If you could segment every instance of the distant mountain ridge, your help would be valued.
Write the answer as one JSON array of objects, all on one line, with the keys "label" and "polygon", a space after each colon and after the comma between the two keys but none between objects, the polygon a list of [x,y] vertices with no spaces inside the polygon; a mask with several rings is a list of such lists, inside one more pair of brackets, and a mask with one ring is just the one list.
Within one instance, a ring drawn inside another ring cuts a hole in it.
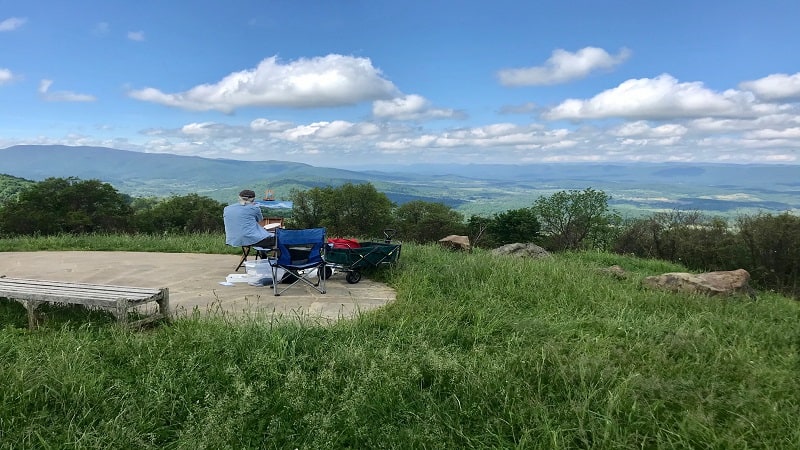
[{"label": "distant mountain ridge", "polygon": [[225,202],[232,200],[240,189],[249,188],[259,191],[274,189],[278,199],[287,199],[290,190],[369,182],[399,205],[412,200],[439,201],[466,212],[483,214],[530,206],[536,198],[560,190],[594,188],[612,194],[612,205],[630,209],[659,210],[680,209],[722,212],[764,210],[771,211],[800,210],[800,165],[669,164],[665,163],[605,164],[468,164],[464,165],[444,164],[384,165],[361,171],[311,166],[307,164],[281,161],[247,161],[137,152],[101,147],[77,147],[53,145],[19,145],[0,150],[0,173],[36,181],[51,177],[77,177],[83,179],[97,179],[111,184],[121,192],[134,196],[163,196],[197,193]]}]

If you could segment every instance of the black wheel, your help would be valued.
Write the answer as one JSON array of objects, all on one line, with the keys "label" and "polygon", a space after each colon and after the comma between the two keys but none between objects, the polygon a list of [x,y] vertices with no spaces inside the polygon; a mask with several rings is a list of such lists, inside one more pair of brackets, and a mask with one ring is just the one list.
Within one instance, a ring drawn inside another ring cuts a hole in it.
[{"label": "black wheel", "polygon": [[325,266],[322,272],[323,276],[323,278],[327,280],[328,279],[332,276],[333,272],[333,270],[331,267]]},{"label": "black wheel", "polygon": [[359,282],[361,278],[361,273],[357,271],[350,271],[346,276],[346,281],[351,284],[355,284]]}]

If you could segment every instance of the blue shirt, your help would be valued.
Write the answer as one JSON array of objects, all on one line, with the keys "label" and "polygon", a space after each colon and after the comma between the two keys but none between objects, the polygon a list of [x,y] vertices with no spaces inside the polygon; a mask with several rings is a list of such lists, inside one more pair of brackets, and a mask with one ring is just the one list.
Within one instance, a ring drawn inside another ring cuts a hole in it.
[{"label": "blue shirt", "polygon": [[223,215],[226,237],[226,244],[233,246],[245,246],[255,244],[266,238],[274,236],[274,233],[269,232],[258,223],[263,220],[263,216],[260,207],[252,204],[248,204],[242,205],[237,203],[226,206],[223,211]]}]

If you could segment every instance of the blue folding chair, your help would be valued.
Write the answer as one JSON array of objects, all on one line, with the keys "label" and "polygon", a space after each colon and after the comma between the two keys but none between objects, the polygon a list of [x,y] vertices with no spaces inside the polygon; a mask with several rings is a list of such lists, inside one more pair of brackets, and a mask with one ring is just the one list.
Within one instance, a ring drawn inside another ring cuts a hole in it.
[{"label": "blue folding chair", "polygon": [[[302,283],[311,287],[324,295],[325,291],[325,262],[323,258],[323,253],[325,245],[325,228],[314,228],[297,230],[278,228],[276,232],[276,240],[277,258],[268,259],[272,268],[272,276],[274,295],[278,296],[296,284]],[[279,271],[284,271],[283,280],[279,279]],[[279,285],[283,282],[289,285],[280,288]]]}]

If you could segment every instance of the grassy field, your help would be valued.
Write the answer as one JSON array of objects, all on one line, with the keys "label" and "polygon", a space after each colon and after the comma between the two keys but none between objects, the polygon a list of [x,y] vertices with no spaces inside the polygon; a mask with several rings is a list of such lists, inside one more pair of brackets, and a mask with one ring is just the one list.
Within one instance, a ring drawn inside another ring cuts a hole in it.
[{"label": "grassy field", "polygon": [[[639,286],[643,276],[684,269],[670,264],[599,253],[573,253],[536,261],[447,252],[436,247],[405,244],[398,267],[373,274],[397,289],[397,301],[384,309],[324,328],[301,321],[279,323],[262,318],[190,317],[143,331],[122,331],[104,314],[67,310],[49,326],[29,333],[22,306],[0,300],[0,448],[182,448],[201,449],[285,448],[314,449],[341,448],[587,448],[610,449],[645,448],[800,449],[800,358],[800,303],[769,293],[759,293],[759,300],[709,298],[648,291]],[[228,252],[215,236],[138,238],[96,237],[85,240],[0,240],[2,250],[69,249]],[[621,281],[597,270],[618,263],[630,273]]]}]

